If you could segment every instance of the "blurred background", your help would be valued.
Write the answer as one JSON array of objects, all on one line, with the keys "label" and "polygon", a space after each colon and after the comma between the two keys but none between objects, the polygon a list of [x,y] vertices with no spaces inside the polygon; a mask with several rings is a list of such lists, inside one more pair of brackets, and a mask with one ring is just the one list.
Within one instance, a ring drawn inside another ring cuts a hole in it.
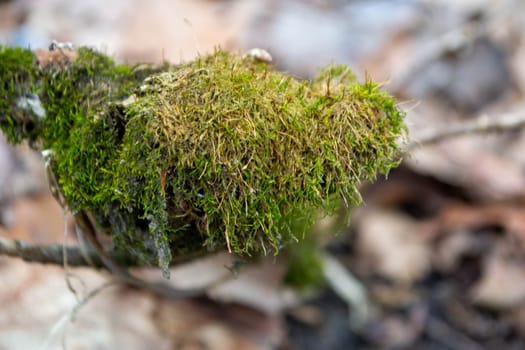
[{"label": "blurred background", "polygon": [[[171,302],[144,291],[118,285],[104,290],[81,309],[73,323],[61,322],[84,294],[108,280],[108,274],[81,268],[70,269],[74,293],[67,289],[64,268],[24,263],[16,259],[0,257],[0,349],[32,349],[208,349],[525,349],[525,236],[525,134],[517,129],[490,135],[467,135],[430,145],[415,146],[397,170],[372,185],[362,184],[364,204],[353,212],[350,230],[328,241],[325,249],[355,278],[366,293],[370,309],[366,325],[358,329],[349,327],[349,302],[330,286],[304,294],[282,285],[286,267],[273,258],[242,269],[238,277],[209,290],[206,297]],[[304,79],[312,77],[320,67],[332,63],[347,63],[361,80],[368,78],[381,82],[384,89],[398,98],[400,106],[406,111],[411,140],[416,142],[422,133],[483,118],[494,120],[510,115],[525,116],[525,2],[521,0],[159,0],[76,0],[1,0],[0,5],[0,44],[35,48],[48,47],[52,40],[94,47],[126,63],[171,61],[180,62],[221,47],[238,53],[256,47],[269,51],[277,68]],[[73,230],[71,220],[50,196],[40,156],[25,147],[11,148],[0,134],[0,236],[46,244],[64,241],[64,233]],[[173,270],[170,282],[176,287],[204,286],[233,263],[232,256],[219,254]],[[74,245],[73,233],[65,239]]]}]

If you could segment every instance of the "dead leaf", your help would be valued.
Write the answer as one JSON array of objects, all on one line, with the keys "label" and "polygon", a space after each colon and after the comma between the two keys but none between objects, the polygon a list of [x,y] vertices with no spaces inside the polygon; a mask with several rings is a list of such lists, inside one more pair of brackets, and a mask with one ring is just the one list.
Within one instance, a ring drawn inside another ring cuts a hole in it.
[{"label": "dead leaf", "polygon": [[430,270],[430,248],[420,232],[420,227],[416,221],[405,215],[391,211],[372,210],[359,217],[357,225],[358,237],[358,250],[360,255],[370,263],[374,272],[389,278],[396,282],[407,284],[411,284],[424,276]]},{"label": "dead leaf", "polygon": [[[58,328],[58,332],[53,334],[52,330],[60,319],[68,315],[77,303],[77,299],[67,288],[63,268],[31,264],[15,259],[2,258],[0,266],[0,304],[2,308],[0,315],[0,349],[39,349],[49,340],[49,350],[61,349],[62,334],[69,350],[97,348],[143,350],[150,349],[169,350],[170,340],[158,331],[151,316],[157,301],[149,294],[139,290],[131,290],[119,287],[112,287],[104,290],[80,309],[74,323],[67,323],[66,328]],[[107,276],[89,269],[73,269],[73,283],[76,287],[80,296],[107,281]]]},{"label": "dead leaf", "polygon": [[172,340],[177,349],[198,349],[221,350],[235,349],[250,350],[274,349],[281,343],[283,335],[280,317],[269,316],[249,308],[234,304],[221,304],[205,299],[187,299],[175,303],[160,301],[154,314],[154,319],[161,332]]},{"label": "dead leaf", "polygon": [[[268,314],[277,314],[284,308],[297,304],[299,300],[297,293],[290,288],[283,285],[284,276],[287,271],[286,261],[273,257],[262,257],[256,262],[239,263],[236,256],[226,252],[206,256],[185,264],[170,269],[171,275],[170,281],[163,281],[178,289],[206,288],[206,294],[214,300],[226,303],[235,303],[251,307]],[[136,273],[143,278],[150,280],[161,280],[160,271],[153,269],[137,269]]]},{"label": "dead leaf", "polygon": [[472,299],[475,304],[498,310],[506,310],[516,306],[525,301],[525,264],[520,260],[506,258],[500,254],[494,253],[486,259],[486,263],[481,280],[474,286],[470,294]]}]

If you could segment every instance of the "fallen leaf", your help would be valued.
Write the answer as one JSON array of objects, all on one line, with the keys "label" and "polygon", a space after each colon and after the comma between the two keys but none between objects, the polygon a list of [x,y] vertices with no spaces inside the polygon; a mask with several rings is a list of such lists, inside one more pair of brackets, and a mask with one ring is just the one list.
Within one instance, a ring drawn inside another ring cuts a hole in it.
[{"label": "fallen leaf", "polygon": [[160,301],[153,315],[159,330],[173,341],[177,349],[194,349],[226,350],[230,349],[251,350],[274,349],[281,343],[284,336],[280,317],[267,315],[246,307],[234,304],[222,304],[201,298],[199,299],[188,299],[173,303],[171,302]]},{"label": "fallen leaf", "polygon": [[430,257],[431,252],[428,243],[421,234],[420,227],[416,221],[405,215],[391,211],[372,210],[359,217],[357,224],[358,240],[358,253],[370,263],[374,272],[389,278],[396,282],[407,284],[411,284],[424,276],[430,270]]},{"label": "fallen leaf", "polygon": [[498,310],[505,310],[516,306],[525,301],[525,264],[520,260],[506,258],[500,254],[494,253],[486,260],[486,265],[483,272],[481,280],[474,286],[470,294],[472,299],[475,304]]}]

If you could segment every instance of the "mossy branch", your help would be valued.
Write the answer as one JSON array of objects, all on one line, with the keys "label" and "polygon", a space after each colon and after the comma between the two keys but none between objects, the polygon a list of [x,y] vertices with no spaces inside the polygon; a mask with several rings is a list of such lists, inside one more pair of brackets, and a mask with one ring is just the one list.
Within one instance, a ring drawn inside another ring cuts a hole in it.
[{"label": "mossy branch", "polygon": [[[220,51],[183,65],[133,66],[117,65],[106,56],[88,49],[31,52],[23,49],[0,48],[0,127],[13,144],[28,140],[35,149],[46,150],[48,171],[57,179],[54,184],[64,205],[83,218],[79,224],[93,221],[97,228],[112,238],[114,246],[83,250],[78,247],[57,245],[45,246],[0,238],[0,255],[17,256],[27,261],[62,265],[67,254],[68,265],[107,268],[129,283],[166,294],[185,295],[159,285],[146,285],[120,268],[158,263],[166,273],[167,268],[214,250],[229,249],[238,253],[258,254],[267,250],[273,252],[306,235],[320,211],[327,213],[338,209],[346,198],[358,202],[357,185],[396,165],[402,155],[399,137],[404,137],[403,114],[396,109],[394,100],[378,90],[378,85],[368,82],[360,85],[346,66],[333,66],[325,69],[311,82],[298,81],[250,57],[240,57]],[[407,150],[466,134],[496,132],[525,126],[525,114],[517,113],[490,119],[486,118],[416,135]],[[95,226],[83,228],[93,233]]]},{"label": "mossy branch", "polygon": [[141,265],[156,262],[165,272],[173,258],[222,249],[244,255],[273,254],[308,235],[320,213],[331,214],[342,206],[355,205],[361,200],[357,189],[361,181],[373,181],[378,173],[385,173],[400,162],[401,148],[398,141],[404,134],[403,113],[397,108],[395,100],[380,90],[380,86],[370,81],[359,84],[347,66],[327,66],[313,81],[299,81],[251,55],[234,55],[220,50],[181,65],[145,66],[118,65],[105,55],[83,47],[67,55],[60,49],[52,51],[51,59],[37,58],[32,51],[2,47],[0,51],[0,102],[0,127],[11,142],[29,141],[34,148],[45,151],[50,172],[56,177],[57,189],[70,211],[88,213],[99,230],[111,237],[115,251],[133,255]]}]

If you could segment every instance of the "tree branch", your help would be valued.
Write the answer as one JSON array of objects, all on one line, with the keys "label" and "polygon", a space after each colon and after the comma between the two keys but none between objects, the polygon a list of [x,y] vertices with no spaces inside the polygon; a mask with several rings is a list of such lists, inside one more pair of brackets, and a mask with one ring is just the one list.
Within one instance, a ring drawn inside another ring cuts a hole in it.
[{"label": "tree branch", "polygon": [[490,119],[486,116],[482,116],[474,120],[456,124],[442,129],[434,130],[429,130],[421,132],[415,135],[412,140],[408,145],[407,149],[411,150],[418,147],[434,144],[453,138],[465,135],[476,134],[481,134],[497,132],[502,132],[510,130],[514,130],[525,127],[525,111],[521,111],[516,113],[506,114],[497,117],[497,119]]},{"label": "tree branch", "polygon": [[[64,250],[66,254],[68,266],[75,267],[89,267],[99,269],[109,269],[96,251],[88,248],[82,249],[78,246],[73,245],[65,246],[61,244],[41,245],[41,244],[0,237],[0,256],[7,256],[22,259],[27,262],[56,265],[64,266]],[[127,267],[138,267],[142,266],[134,259],[124,253],[110,252],[106,252],[107,257],[120,266]],[[173,257],[173,264],[180,264],[192,260],[198,256],[186,256],[184,257]]]},{"label": "tree branch", "polygon": [[[47,245],[43,245],[17,240],[0,237],[0,255],[20,258],[27,262],[58,265],[63,266],[64,262],[64,251],[66,252],[68,265],[78,267],[80,266],[98,268],[106,268],[105,264],[101,260],[96,252],[92,250],[86,250],[85,254],[91,260],[92,264],[84,258],[83,251],[77,246],[64,246],[60,244]],[[125,255],[114,253],[110,254],[111,259],[125,266],[137,266],[137,263]]]}]

